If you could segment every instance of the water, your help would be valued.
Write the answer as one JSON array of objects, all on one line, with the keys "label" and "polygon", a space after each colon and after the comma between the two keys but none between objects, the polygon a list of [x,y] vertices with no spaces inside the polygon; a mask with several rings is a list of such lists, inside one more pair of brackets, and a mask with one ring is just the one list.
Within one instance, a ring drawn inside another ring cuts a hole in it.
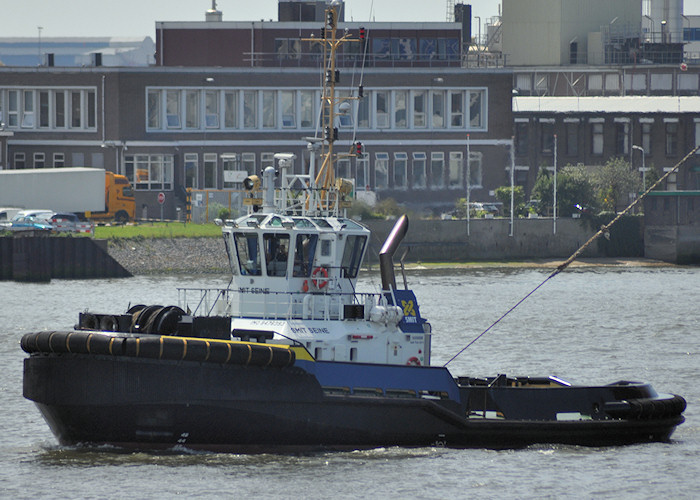
[{"label": "water", "polygon": [[[615,448],[591,448],[543,445],[508,451],[392,448],[353,452],[294,455],[232,455],[177,450],[166,453],[129,453],[111,448],[88,450],[59,447],[35,406],[21,396],[23,357],[18,341],[24,332],[49,329],[71,329],[80,311],[111,312],[125,311],[129,303],[176,304],[176,286],[225,286],[228,280],[175,277],[139,277],[123,280],[55,281],[49,284],[0,283],[0,366],[4,368],[0,384],[0,498],[164,498],[179,495],[188,497],[335,498],[562,498],[614,497],[619,498],[695,498],[700,487],[700,321],[698,311],[700,268],[590,268],[567,271],[549,282],[518,309],[449,365],[453,374],[481,376],[503,373],[515,375],[557,375],[578,383],[607,383],[622,379],[648,380],[659,390],[681,394],[688,400],[687,421],[675,432],[672,443],[655,443]],[[547,271],[527,269],[482,269],[470,270],[413,271],[408,282],[417,291],[422,313],[433,324],[433,364],[442,364],[545,278]],[[362,275],[360,290],[376,291],[378,275]]]}]

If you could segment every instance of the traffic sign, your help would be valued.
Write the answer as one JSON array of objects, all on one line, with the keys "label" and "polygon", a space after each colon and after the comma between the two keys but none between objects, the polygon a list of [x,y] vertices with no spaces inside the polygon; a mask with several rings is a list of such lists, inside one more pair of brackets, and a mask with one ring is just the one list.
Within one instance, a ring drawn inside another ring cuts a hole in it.
[{"label": "traffic sign", "polygon": [[162,205],[165,201],[165,193],[163,192],[159,192],[158,195],[158,203]]}]

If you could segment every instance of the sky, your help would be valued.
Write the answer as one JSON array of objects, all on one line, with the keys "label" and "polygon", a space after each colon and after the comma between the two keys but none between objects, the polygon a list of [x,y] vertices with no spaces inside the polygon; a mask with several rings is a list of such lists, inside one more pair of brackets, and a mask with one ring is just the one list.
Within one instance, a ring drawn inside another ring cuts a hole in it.
[{"label": "sky", "polygon": [[[211,7],[211,0],[0,0],[0,37],[37,37],[41,26],[41,37],[155,37],[155,21],[203,21],[205,11]],[[399,21],[446,21],[447,0],[346,0],[346,20],[362,21],[373,20],[380,22]],[[277,0],[217,0],[217,9],[223,11],[223,21],[277,20]],[[466,0],[461,3],[471,3],[473,16],[480,16],[483,24],[487,18],[498,15],[498,0]],[[474,19],[472,31],[475,35],[478,31],[478,21]],[[700,4],[700,0],[685,0],[686,4],[691,2]]]}]

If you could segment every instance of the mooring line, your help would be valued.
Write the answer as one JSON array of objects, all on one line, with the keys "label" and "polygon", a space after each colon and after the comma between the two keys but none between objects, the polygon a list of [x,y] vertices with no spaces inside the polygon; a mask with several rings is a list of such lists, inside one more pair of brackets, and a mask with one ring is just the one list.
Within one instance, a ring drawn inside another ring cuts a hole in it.
[{"label": "mooring line", "polygon": [[677,171],[683,163],[684,163],[700,149],[700,144],[692,150],[673,167],[655,182],[621,212],[607,224],[603,226],[565,261],[561,264],[546,278],[487,328],[466,345],[442,366],[445,367],[488,332],[548,281],[564,270],[575,260],[580,256],[583,251],[601,236],[608,233],[610,228],[622,217],[628,213],[648,195],[653,190],[666,180],[669,176]]}]

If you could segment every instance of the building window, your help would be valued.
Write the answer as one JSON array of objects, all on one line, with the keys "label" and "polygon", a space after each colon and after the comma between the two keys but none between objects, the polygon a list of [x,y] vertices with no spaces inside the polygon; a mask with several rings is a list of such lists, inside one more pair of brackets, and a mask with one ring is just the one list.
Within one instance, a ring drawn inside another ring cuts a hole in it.
[{"label": "building window", "polygon": [[[314,126],[314,111],[315,93],[314,91],[302,90],[300,93],[300,110],[301,128],[309,128]],[[366,99],[364,99],[365,103]]]},{"label": "building window", "polygon": [[358,127],[366,129],[370,127],[370,99],[367,95],[363,98],[359,99],[357,107],[357,119]]},{"label": "building window", "polygon": [[430,176],[431,188],[435,189],[444,188],[444,152],[432,152],[431,155]]},{"label": "building window", "polygon": [[81,96],[81,92],[76,91],[70,92],[71,106],[70,104],[71,119],[70,117],[71,128],[81,128],[82,124],[82,115]]},{"label": "building window", "polygon": [[268,167],[274,167],[274,153],[268,152],[264,153],[261,153],[261,170],[263,170]]},{"label": "building window", "polygon": [[388,107],[387,92],[381,91],[382,92],[377,91],[379,92],[375,92],[375,112],[376,124],[377,128],[387,128],[390,126],[389,119],[389,112]]},{"label": "building window", "polygon": [[574,122],[566,123],[566,154],[569,156],[578,156],[578,146],[579,124]]},{"label": "building window", "polygon": [[50,128],[50,93],[47,91],[40,91],[39,94],[39,128]]},{"label": "building window", "polygon": [[464,126],[464,99],[463,92],[459,91],[454,92],[450,92],[450,127],[460,128]]},{"label": "building window", "polygon": [[350,97],[350,92],[346,90],[339,90],[335,92],[338,104],[337,113],[338,126],[346,128],[352,127],[353,122],[352,115],[352,107]]},{"label": "building window", "polygon": [[54,91],[54,126],[57,128],[66,128],[66,92],[62,91]]},{"label": "building window", "polygon": [[87,101],[87,128],[94,129],[96,125],[96,93],[93,91],[89,91],[86,93]]},{"label": "building window", "polygon": [[175,90],[168,90],[166,93],[166,115],[167,127],[173,129],[179,129],[181,126],[180,99],[180,92]]},{"label": "building window", "polygon": [[625,155],[629,153],[629,123],[617,122],[619,123],[615,123],[615,136],[616,154],[621,155]]},{"label": "building window", "polygon": [[603,123],[592,123],[591,126],[592,139],[591,148],[591,153],[595,155],[603,155]]},{"label": "building window", "polygon": [[255,153],[247,152],[249,153],[242,153],[241,157],[241,161],[242,169],[246,171],[248,175],[253,175],[256,171],[256,157]]},{"label": "building window", "polygon": [[238,156],[234,153],[225,153],[221,155],[223,175],[223,185],[224,189],[232,189],[236,187],[236,184],[241,182],[248,175],[241,176]]},{"label": "building window", "polygon": [[444,128],[445,124],[444,117],[445,117],[444,92],[442,91],[431,91],[432,117],[432,128]]},{"label": "building window", "polygon": [[413,155],[412,174],[413,182],[413,189],[426,189],[426,154],[423,152],[414,152]]},{"label": "building window", "polygon": [[226,91],[224,94],[224,128],[231,129],[238,127],[238,110],[237,99],[238,95],[236,91]]},{"label": "building window", "polygon": [[185,91],[185,127],[188,129],[200,129],[200,95],[199,91]]},{"label": "building window", "polygon": [[206,128],[219,129],[219,91],[205,91],[205,122]]},{"label": "building window", "polygon": [[394,124],[395,128],[407,128],[407,117],[408,95],[408,91],[394,91]]},{"label": "building window", "polygon": [[204,184],[204,189],[217,189],[217,170],[218,158],[216,153],[205,153],[203,156]]},{"label": "building window", "polygon": [[296,127],[295,95],[294,91],[280,91],[280,104],[282,116],[282,127]]},{"label": "building window", "polygon": [[469,155],[468,176],[470,189],[482,187],[483,180],[482,167],[482,163],[483,153],[479,152],[470,151]]},{"label": "building window", "polygon": [[148,128],[153,129],[158,129],[162,128],[161,123],[161,92],[159,91],[149,90],[147,94],[147,118]]},{"label": "building window", "polygon": [[652,152],[652,142],[651,138],[652,128],[652,123],[641,123],[642,144],[642,148],[643,148],[646,155],[650,155]]},{"label": "building window", "polygon": [[352,179],[352,174],[350,170],[351,166],[350,159],[339,159],[337,162],[337,177],[345,179]]},{"label": "building window", "polygon": [[22,125],[21,123],[22,128],[34,128],[35,121],[34,104],[34,91],[23,91],[23,102]]},{"label": "building window", "polygon": [[19,125],[19,91],[15,90],[9,90],[8,93],[8,119],[7,126],[11,128],[18,127]]},{"label": "building window", "polygon": [[388,189],[388,173],[389,157],[388,153],[375,153],[375,190]]},{"label": "building window", "polygon": [[471,129],[485,129],[485,123],[483,118],[485,114],[484,111],[484,105],[486,101],[484,98],[485,91],[473,91],[469,93],[469,106],[470,120],[469,125]]},{"label": "building window", "polygon": [[26,167],[25,153],[21,152],[17,152],[15,153],[14,154],[14,161],[13,161],[15,170],[16,169],[25,169]]},{"label": "building window", "polygon": [[53,153],[53,167],[56,168],[61,168],[65,166],[65,157],[64,153]]},{"label": "building window", "polygon": [[198,186],[198,153],[186,153],[184,156],[184,180],[185,188],[191,188],[196,189]]},{"label": "building window", "polygon": [[369,181],[369,171],[368,173],[369,166],[369,162],[367,158],[356,158],[356,190],[370,190]]},{"label": "building window", "polygon": [[523,156],[528,154],[529,140],[529,122],[515,122],[515,151],[516,155]]},{"label": "building window", "polygon": [[413,126],[416,128],[424,128],[427,126],[426,115],[426,106],[427,108],[426,91],[416,91],[413,95]]},{"label": "building window", "polygon": [[257,91],[243,91],[243,101],[244,113],[243,122],[244,128],[249,129],[257,128]]},{"label": "building window", "polygon": [[554,122],[540,122],[541,138],[541,152],[545,154],[551,155],[553,153],[554,145]]},{"label": "building window", "polygon": [[276,114],[275,91],[262,91],[263,113],[263,124],[262,124],[264,128],[277,128],[276,118]]},{"label": "building window", "polygon": [[45,168],[45,153],[41,152],[37,152],[33,154],[33,164],[34,168]]},{"label": "building window", "polygon": [[673,156],[677,155],[678,129],[678,122],[669,122],[665,124],[665,152],[667,156]]},{"label": "building window", "polygon": [[461,188],[463,185],[463,152],[449,152],[449,188]]},{"label": "building window", "polygon": [[131,155],[125,157],[125,164],[126,174],[132,184],[134,184],[136,190],[172,190],[173,186],[173,155]]},{"label": "building window", "polygon": [[408,184],[407,183],[407,174],[408,158],[407,153],[401,152],[394,154],[394,187],[397,189],[406,189]]}]

